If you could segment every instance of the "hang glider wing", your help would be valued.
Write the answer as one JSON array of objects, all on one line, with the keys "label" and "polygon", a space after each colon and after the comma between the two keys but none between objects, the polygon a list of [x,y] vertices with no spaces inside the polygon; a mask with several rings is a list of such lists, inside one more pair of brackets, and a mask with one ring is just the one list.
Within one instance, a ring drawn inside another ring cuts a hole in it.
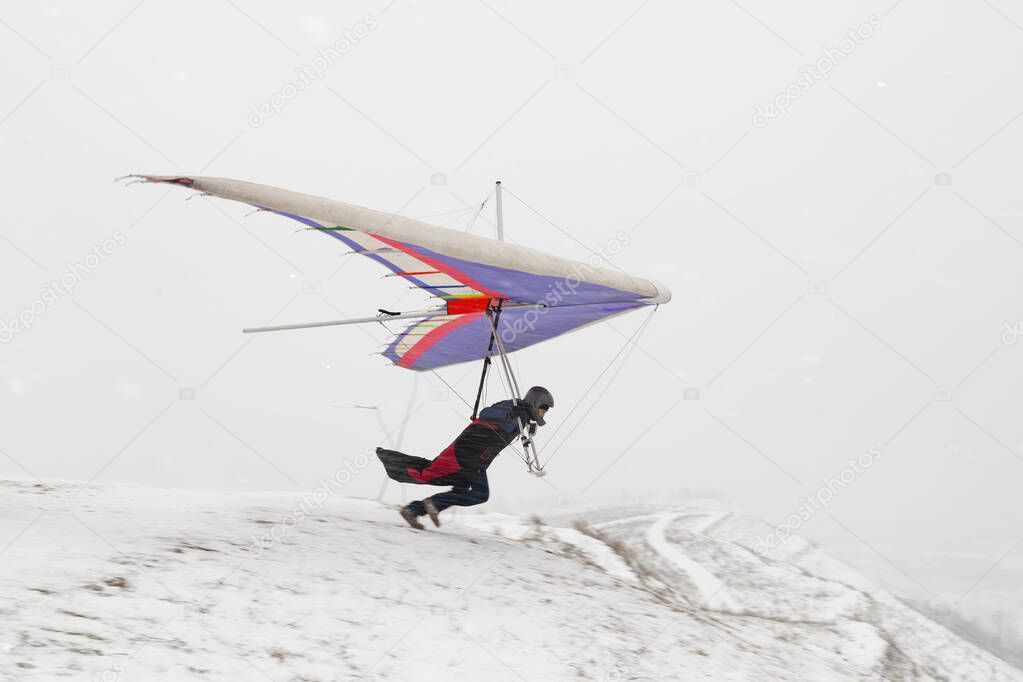
[{"label": "hang glider wing", "polygon": [[[488,346],[491,328],[484,312],[474,312],[451,317],[428,318],[410,326],[395,338],[383,354],[400,366],[415,370],[429,370],[448,365],[481,359]],[[573,306],[532,307],[502,309],[497,328],[507,353],[515,351],[646,305],[638,302],[616,302]]]},{"label": "hang glider wing", "polygon": [[405,328],[383,353],[397,365],[415,370],[425,370],[483,358],[491,330],[485,311],[499,302],[502,308],[498,329],[509,353],[642,306],[667,302],[671,295],[664,286],[608,268],[573,261],[510,243],[439,227],[392,214],[322,198],[243,181],[205,176],[134,176],[143,181],[177,184],[208,195],[243,202],[259,209],[280,214],[346,244],[352,251],[385,265],[390,276],[399,277],[437,298],[442,304]]}]

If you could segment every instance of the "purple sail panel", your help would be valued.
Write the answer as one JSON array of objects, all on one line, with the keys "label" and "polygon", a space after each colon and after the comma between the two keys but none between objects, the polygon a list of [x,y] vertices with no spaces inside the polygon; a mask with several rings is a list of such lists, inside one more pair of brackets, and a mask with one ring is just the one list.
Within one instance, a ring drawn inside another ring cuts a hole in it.
[{"label": "purple sail panel", "polygon": [[[368,249],[336,230],[327,230],[326,226],[302,216],[277,210],[278,214],[295,220],[340,241],[350,247],[353,251],[361,253]],[[402,269],[386,258],[372,253],[364,253],[365,256],[383,265],[395,273],[400,273]],[[406,276],[407,280],[418,287],[430,290],[437,294],[442,294],[442,289],[431,286],[415,277]],[[254,206],[258,208],[264,207]]]},{"label": "purple sail panel", "polygon": [[408,249],[431,260],[443,263],[453,270],[468,276],[492,290],[500,291],[506,297],[514,301],[533,303],[543,302],[553,306],[636,301],[648,297],[641,294],[580,281],[577,273],[567,273],[563,276],[537,275],[516,270],[462,260],[441,254],[421,246],[408,244]]},{"label": "purple sail panel", "polygon": [[[548,308],[536,307],[503,310],[501,314],[498,330],[505,349],[509,353],[561,335],[592,323],[642,307],[643,303],[625,302]],[[396,354],[392,345],[388,356],[400,365],[417,371],[425,371],[463,362],[480,360],[486,355],[491,329],[486,317],[481,314],[457,318],[438,328],[403,355]]]}]

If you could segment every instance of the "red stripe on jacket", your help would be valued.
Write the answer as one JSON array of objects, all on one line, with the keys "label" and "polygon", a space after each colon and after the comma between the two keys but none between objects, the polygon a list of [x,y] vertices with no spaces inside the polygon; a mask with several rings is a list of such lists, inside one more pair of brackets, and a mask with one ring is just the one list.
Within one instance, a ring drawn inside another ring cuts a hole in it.
[{"label": "red stripe on jacket", "polygon": [[[455,445],[459,439],[455,440],[439,455],[433,460],[429,466],[419,471],[411,467],[407,468],[408,474],[414,479],[419,482],[425,483],[440,477],[459,472],[462,468],[455,455]],[[497,430],[497,426],[481,419],[475,419],[469,426],[483,426],[492,430]]]},{"label": "red stripe on jacket", "polygon": [[430,465],[421,471],[417,471],[411,467],[407,469],[410,476],[417,481],[425,483],[440,477],[454,473],[460,470],[460,466],[455,456],[454,443],[452,443],[436,458],[432,461]]}]

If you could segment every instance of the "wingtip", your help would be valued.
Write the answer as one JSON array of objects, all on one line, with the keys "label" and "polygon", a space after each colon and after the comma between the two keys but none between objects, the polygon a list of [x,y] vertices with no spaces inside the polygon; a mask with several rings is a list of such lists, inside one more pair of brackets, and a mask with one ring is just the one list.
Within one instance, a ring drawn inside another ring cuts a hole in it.
[{"label": "wingtip", "polygon": [[657,296],[645,300],[648,303],[658,305],[666,303],[670,301],[672,297],[672,292],[666,285],[656,280],[649,280],[657,291]]},{"label": "wingtip", "polygon": [[188,176],[172,175],[128,174],[115,179],[115,182],[130,179],[145,183],[159,183],[176,184],[191,188],[194,184],[194,179]]}]

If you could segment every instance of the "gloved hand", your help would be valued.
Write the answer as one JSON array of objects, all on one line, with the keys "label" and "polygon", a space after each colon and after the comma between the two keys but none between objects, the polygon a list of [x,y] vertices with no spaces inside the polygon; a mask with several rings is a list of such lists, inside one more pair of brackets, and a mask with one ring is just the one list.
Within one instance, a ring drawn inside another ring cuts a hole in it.
[{"label": "gloved hand", "polygon": [[538,425],[534,422],[530,422],[528,426],[525,427],[524,432],[520,437],[523,447],[528,447],[532,445],[532,437],[535,436]]}]

